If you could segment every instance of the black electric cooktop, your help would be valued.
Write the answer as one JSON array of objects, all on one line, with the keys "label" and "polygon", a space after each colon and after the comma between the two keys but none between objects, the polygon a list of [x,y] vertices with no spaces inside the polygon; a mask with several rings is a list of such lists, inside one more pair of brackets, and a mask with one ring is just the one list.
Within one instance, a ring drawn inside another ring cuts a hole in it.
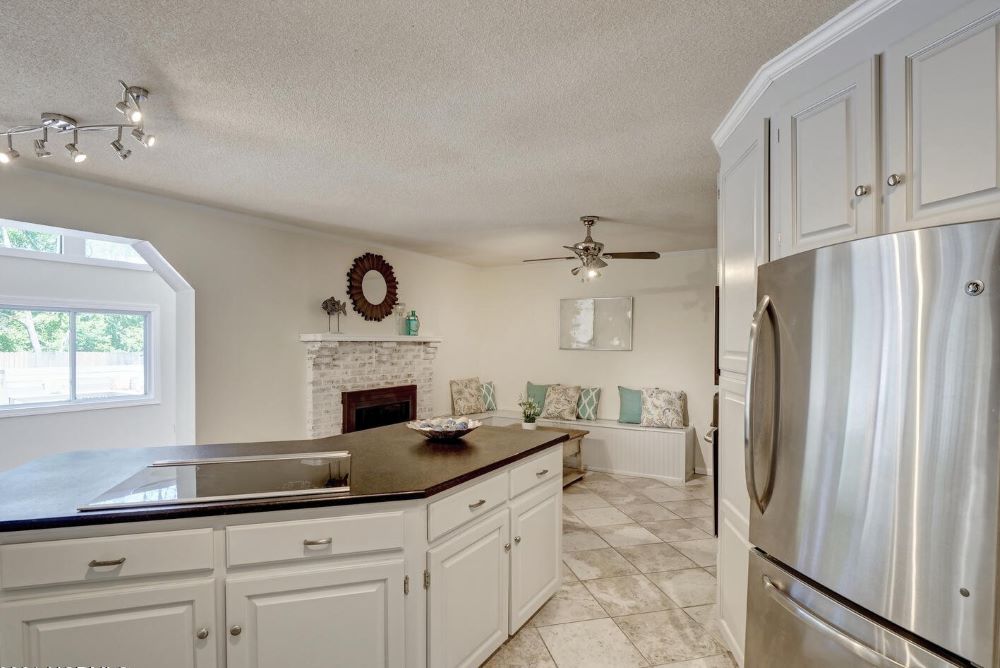
[{"label": "black electric cooktop", "polygon": [[88,511],[168,505],[196,504],[246,499],[256,499],[292,496],[349,494],[351,455],[345,451],[303,453],[208,459],[158,461],[140,470],[85,505],[79,507],[79,511]]}]

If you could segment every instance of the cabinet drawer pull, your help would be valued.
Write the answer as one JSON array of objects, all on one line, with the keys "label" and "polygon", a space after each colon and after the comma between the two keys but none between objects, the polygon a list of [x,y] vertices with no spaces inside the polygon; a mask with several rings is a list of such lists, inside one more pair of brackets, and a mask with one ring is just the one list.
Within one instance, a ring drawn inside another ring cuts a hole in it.
[{"label": "cabinet drawer pull", "polygon": [[330,545],[332,542],[332,537],[328,537],[321,539],[306,539],[303,541],[303,545],[308,547],[315,546],[321,546]]},{"label": "cabinet drawer pull", "polygon": [[535,474],[539,477],[541,477],[549,473],[549,469],[544,469],[540,471]]},{"label": "cabinet drawer pull", "polygon": [[125,557],[123,557],[113,560],[92,560],[88,563],[90,568],[104,567],[117,566],[121,565],[125,563],[126,559]]},{"label": "cabinet drawer pull", "polygon": [[486,501],[485,499],[481,499],[476,502],[468,505],[468,506],[470,510],[474,510],[485,505]]}]

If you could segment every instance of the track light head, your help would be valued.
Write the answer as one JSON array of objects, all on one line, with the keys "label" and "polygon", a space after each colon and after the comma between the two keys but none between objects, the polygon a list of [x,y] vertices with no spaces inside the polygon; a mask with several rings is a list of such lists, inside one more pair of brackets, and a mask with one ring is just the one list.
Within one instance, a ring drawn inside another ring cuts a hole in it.
[{"label": "track light head", "polygon": [[125,101],[120,101],[114,107],[132,123],[139,123],[142,119],[142,112],[138,108],[134,108]]},{"label": "track light head", "polygon": [[0,153],[0,164],[9,164],[19,157],[19,152],[14,149],[12,143],[12,137],[8,133],[7,137],[8,149],[6,152]]},{"label": "track light head", "polygon": [[46,147],[46,140],[37,139],[33,141],[34,145],[34,150],[36,158],[47,158],[52,156],[51,152],[48,151]]},{"label": "track light head", "polygon": [[154,146],[156,140],[154,135],[145,133],[140,127],[132,129],[131,135],[139,142],[148,148],[150,148]]},{"label": "track light head", "polygon": [[118,156],[121,160],[126,160],[132,153],[131,149],[125,148],[120,139],[113,140],[110,145],[117,152]]},{"label": "track light head", "polygon": [[74,163],[81,163],[87,159],[87,155],[79,150],[77,146],[78,136],[78,132],[74,129],[72,143],[66,144],[65,147],[69,153],[70,157]]}]

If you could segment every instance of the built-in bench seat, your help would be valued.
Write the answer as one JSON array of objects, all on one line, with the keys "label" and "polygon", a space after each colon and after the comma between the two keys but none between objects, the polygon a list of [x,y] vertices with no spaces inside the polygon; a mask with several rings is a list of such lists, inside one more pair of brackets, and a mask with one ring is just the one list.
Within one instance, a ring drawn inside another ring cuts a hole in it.
[{"label": "built-in bench seat", "polygon": [[[682,482],[694,476],[694,455],[696,440],[694,429],[690,426],[682,429],[670,429],[628,424],[606,419],[591,420],[568,420],[538,419],[538,425],[576,428],[590,431],[583,441],[583,464],[586,469],[605,472],[648,477],[669,482]],[[472,416],[487,424],[502,426],[521,422],[521,415],[519,411],[497,410]]]}]

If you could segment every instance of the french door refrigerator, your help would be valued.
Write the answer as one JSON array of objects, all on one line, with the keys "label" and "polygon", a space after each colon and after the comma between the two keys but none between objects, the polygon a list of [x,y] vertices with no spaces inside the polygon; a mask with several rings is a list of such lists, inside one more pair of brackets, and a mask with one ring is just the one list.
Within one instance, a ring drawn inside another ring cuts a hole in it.
[{"label": "french door refrigerator", "polygon": [[746,663],[747,667],[1000,666],[997,653],[997,573],[1000,448],[1000,221],[985,221],[902,232],[844,243],[781,259],[759,267],[757,311],[752,322],[748,371],[745,460],[750,506],[750,558]]}]

